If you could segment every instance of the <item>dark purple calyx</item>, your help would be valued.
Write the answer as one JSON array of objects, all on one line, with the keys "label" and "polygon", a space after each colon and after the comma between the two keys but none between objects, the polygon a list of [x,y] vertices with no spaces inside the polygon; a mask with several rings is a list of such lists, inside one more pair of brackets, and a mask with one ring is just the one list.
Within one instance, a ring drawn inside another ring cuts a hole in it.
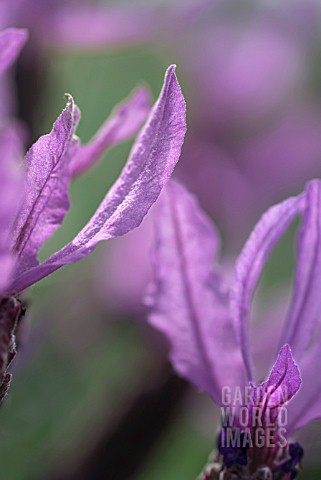
[{"label": "dark purple calyx", "polygon": [[227,429],[222,429],[218,437],[217,445],[219,453],[222,455],[224,464],[227,468],[231,468],[234,465],[246,466],[248,462],[248,449],[249,447],[245,433],[239,430],[235,430],[235,435],[233,439],[234,446],[229,441],[227,433]]},{"label": "dark purple calyx", "polygon": [[[297,478],[299,474],[304,453],[302,446],[298,442],[288,444],[284,447],[274,448],[267,447],[266,445],[259,447],[255,445],[249,446],[247,433],[238,429],[234,429],[234,436],[228,440],[227,429],[223,428],[219,434],[217,443],[218,453],[215,464],[221,465],[220,476],[213,476],[207,478],[215,480],[217,478],[224,480],[234,479],[253,480],[293,480]],[[257,462],[257,458],[266,460]]]},{"label": "dark purple calyx", "polygon": [[12,361],[16,354],[15,334],[19,320],[24,313],[24,311],[19,300],[14,297],[9,297],[0,299],[0,405],[1,405],[8,392],[12,375],[7,371]]},{"label": "dark purple calyx", "polygon": [[[300,472],[301,467],[301,463],[304,453],[302,446],[298,443],[290,443],[281,448],[268,450],[265,446],[261,452],[258,448],[248,446],[248,437],[246,433],[241,431],[233,436],[234,445],[228,445],[226,439],[226,430],[224,427],[218,435],[217,445],[218,453],[214,454],[198,480],[293,480],[297,478]],[[266,462],[256,462],[257,458],[263,458],[261,454],[264,449]]]},{"label": "dark purple calyx", "polygon": [[299,473],[299,471],[304,454],[304,450],[300,444],[296,442],[289,445],[288,452],[289,457],[286,461],[282,463],[281,470],[285,473],[291,475],[288,477],[292,480],[296,479]]}]

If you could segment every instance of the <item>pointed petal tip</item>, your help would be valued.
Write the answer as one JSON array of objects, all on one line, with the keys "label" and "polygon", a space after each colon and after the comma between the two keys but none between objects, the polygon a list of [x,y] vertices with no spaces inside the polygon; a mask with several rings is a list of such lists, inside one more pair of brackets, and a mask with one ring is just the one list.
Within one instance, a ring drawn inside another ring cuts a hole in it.
[{"label": "pointed petal tip", "polygon": [[302,384],[302,379],[299,366],[298,365],[295,361],[293,357],[292,350],[289,344],[284,344],[280,349],[276,363],[284,361],[287,367],[287,369],[291,369],[291,374],[293,382],[296,386],[296,390],[295,394],[298,391]]},{"label": "pointed petal tip", "polygon": [[291,348],[289,344],[284,344],[280,349],[280,353],[289,353],[292,357],[292,352]]},{"label": "pointed petal tip", "polygon": [[137,84],[136,88],[134,88],[133,92],[129,95],[129,99],[131,97],[141,96],[142,97],[148,97],[150,96],[150,92],[149,85],[146,83],[142,82],[139,84]]},{"label": "pointed petal tip", "polygon": [[151,105],[150,96],[150,92],[148,87],[144,85],[141,85],[137,87],[134,92],[133,97],[143,105],[149,106]]},{"label": "pointed petal tip", "polygon": [[168,81],[169,82],[174,78],[178,84],[178,82],[176,72],[176,68],[177,68],[176,64],[171,64],[167,69],[165,75],[165,85]]},{"label": "pointed petal tip", "polygon": [[16,30],[16,34],[20,36],[22,44],[23,43],[24,43],[28,40],[29,36],[29,32],[28,29],[24,28],[19,28],[21,29],[14,29]]},{"label": "pointed petal tip", "polygon": [[298,366],[295,362],[292,355],[291,348],[287,343],[280,348],[278,355],[267,380],[257,387],[263,391],[268,392],[268,404],[269,408],[278,408],[285,405],[296,396],[302,385],[302,380],[300,370]]},{"label": "pointed petal tip", "polygon": [[65,109],[69,107],[70,105],[74,105],[74,100],[72,95],[66,92],[64,95],[65,98],[67,103]]},{"label": "pointed petal tip", "polygon": [[294,359],[291,346],[290,345],[286,343],[281,347],[279,352],[279,356],[283,356],[281,355],[287,356],[287,358],[293,363],[296,367],[297,365]]},{"label": "pointed petal tip", "polygon": [[166,73],[167,75],[175,73],[177,66],[176,64],[171,64],[173,65],[170,65],[167,69]]},{"label": "pointed petal tip", "polygon": [[312,189],[317,189],[321,188],[321,180],[317,178],[315,178],[308,181],[305,186],[305,191],[308,191]]},{"label": "pointed petal tip", "polygon": [[62,114],[66,113],[69,114],[70,118],[74,125],[74,134],[73,134],[75,137],[75,130],[76,130],[80,120],[81,116],[81,112],[79,108],[75,102],[73,97],[70,93],[65,93],[65,98],[67,103],[62,112]]},{"label": "pointed petal tip", "polygon": [[[151,94],[148,85],[138,85],[128,97],[123,104],[121,103],[114,108],[114,113],[118,109],[120,114],[122,111],[126,112],[135,107],[136,110],[142,110],[146,112],[144,118],[146,118],[152,106],[151,98]],[[141,124],[141,121],[137,123]]]},{"label": "pointed petal tip", "polygon": [[176,73],[176,64],[171,64],[167,69],[165,73],[164,86],[169,85],[172,79],[174,79],[178,85],[179,86]]}]

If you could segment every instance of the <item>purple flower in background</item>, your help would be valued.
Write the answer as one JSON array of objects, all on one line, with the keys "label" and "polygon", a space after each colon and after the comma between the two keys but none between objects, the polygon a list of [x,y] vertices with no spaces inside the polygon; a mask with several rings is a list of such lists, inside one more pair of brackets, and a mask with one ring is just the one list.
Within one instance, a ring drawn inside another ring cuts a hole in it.
[{"label": "purple flower in background", "polygon": [[172,37],[168,35],[168,45],[174,50],[186,79],[186,88],[190,100],[189,121],[189,133],[183,151],[183,159],[177,171],[180,179],[198,195],[205,209],[218,221],[226,238],[226,247],[238,249],[258,215],[270,205],[286,195],[292,195],[303,189],[305,182],[321,174],[320,149],[321,106],[319,100],[320,95],[314,84],[319,85],[316,69],[321,17],[320,2],[303,0],[274,2],[227,2],[207,2],[190,23]]},{"label": "purple flower in background", "polygon": [[7,84],[3,77],[3,75],[13,63],[17,57],[25,43],[28,35],[26,31],[21,29],[8,28],[4,30],[0,31],[0,100],[0,125],[2,119],[5,118],[6,114],[9,109],[7,105],[10,102],[7,97],[10,96]]},{"label": "purple flower in background", "polygon": [[162,9],[155,6],[150,7],[127,4],[122,6],[114,5],[108,5],[102,1],[93,2],[85,0],[11,0],[0,2],[0,30],[9,27],[27,28],[29,33],[29,41],[16,69],[16,82],[13,81],[13,72],[9,72],[0,82],[0,119],[19,114],[20,118],[27,124],[31,137],[38,136],[38,131],[34,131],[37,120],[36,111],[40,102],[46,100],[44,94],[49,66],[50,56],[53,50],[58,48],[69,49],[82,49],[94,50],[98,48],[110,48],[133,45],[139,42],[145,42],[155,36],[162,27],[163,22],[161,13]]},{"label": "purple flower in background", "polygon": [[[211,396],[215,403],[223,408],[225,415],[218,441],[218,455],[204,473],[202,479],[231,478],[233,471],[237,478],[255,479],[262,478],[289,480],[296,478],[303,455],[302,446],[291,440],[295,431],[321,416],[321,383],[318,369],[320,350],[321,223],[321,181],[313,180],[307,184],[305,191],[270,208],[256,225],[236,262],[233,282],[227,283],[217,264],[219,242],[217,232],[200,208],[195,198],[176,182],[170,181],[157,203],[154,257],[154,281],[147,297],[147,302],[150,308],[149,322],[166,336],[169,344],[171,362],[178,373]],[[298,214],[303,218],[298,235],[296,268],[292,299],[280,335],[277,330],[269,332],[274,341],[273,346],[259,330],[250,333],[250,307],[254,291],[263,268],[273,248]],[[257,378],[256,364],[253,360],[251,337],[260,348],[259,354],[267,359],[264,369],[265,382],[254,383]],[[286,406],[286,421],[281,422],[279,414],[283,414]],[[258,429],[265,442],[258,444]],[[232,435],[236,443],[228,444],[228,435]],[[249,415],[244,422],[244,406]],[[231,408],[235,413],[231,419]],[[270,445],[266,442],[269,435]]]},{"label": "purple flower in background", "polygon": [[7,29],[0,32],[0,75],[2,75],[12,64],[16,59],[27,39],[27,33],[25,30],[17,29]]},{"label": "purple flower in background", "polygon": [[107,5],[103,2],[97,2],[93,3],[87,0],[12,0],[0,3],[0,29],[10,26],[21,27],[27,27],[31,32],[32,41],[40,46],[46,45],[77,47],[98,47],[123,43],[130,43],[144,40],[155,34],[157,12],[156,8],[133,6],[129,3],[125,6]]},{"label": "purple flower in background", "polygon": [[[125,234],[139,225],[151,206],[156,200],[178,161],[186,129],[185,116],[185,103],[174,72],[175,67],[171,66],[167,71],[160,96],[151,111],[147,92],[143,89],[138,90],[126,103],[117,107],[101,129],[87,145],[81,145],[75,134],[81,113],[70,96],[66,107],[56,121],[51,132],[43,136],[30,148],[21,165],[16,161],[19,148],[18,136],[7,130],[0,131],[0,247],[1,267],[0,300],[2,309],[0,319],[3,324],[4,320],[15,326],[22,310],[15,308],[17,294],[63,266],[77,261],[91,253],[99,242]],[[39,265],[38,256],[40,248],[62,223],[69,208],[68,190],[72,179],[93,165],[107,148],[132,136],[142,124],[149,112],[148,118],[134,144],[127,163],[119,177],[89,222],[70,243]],[[3,68],[9,65],[17,51],[19,33],[11,38],[11,49],[6,45],[7,50],[0,56]],[[11,362],[14,341],[10,340],[14,332],[13,327],[4,348]],[[3,361],[1,393],[8,384],[6,373],[9,361]]]}]

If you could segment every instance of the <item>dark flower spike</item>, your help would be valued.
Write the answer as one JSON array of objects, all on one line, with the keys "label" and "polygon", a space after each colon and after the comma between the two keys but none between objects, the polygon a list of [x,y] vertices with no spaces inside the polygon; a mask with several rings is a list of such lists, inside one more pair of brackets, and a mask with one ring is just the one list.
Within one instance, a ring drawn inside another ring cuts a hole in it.
[{"label": "dark flower spike", "polygon": [[15,333],[18,321],[22,311],[20,302],[13,297],[9,298],[0,299],[0,329],[1,333],[0,338],[0,407],[10,387],[11,375],[8,371],[8,368],[16,354],[15,337]]},{"label": "dark flower spike", "polygon": [[296,442],[289,445],[289,454],[292,460],[294,460],[298,463],[300,463],[301,462],[304,455],[304,451],[302,447],[299,443]]},{"label": "dark flower spike", "polygon": [[287,474],[290,474],[290,480],[297,478],[298,474],[299,474],[300,464],[302,460],[304,453],[302,446],[298,443],[297,442],[289,445],[288,453],[290,458],[284,462],[281,466],[282,473],[283,472]]},{"label": "dark flower spike", "polygon": [[[68,189],[71,178],[70,166],[73,158],[82,150],[74,134],[80,115],[70,96],[66,108],[57,120],[51,133],[40,138],[26,155],[27,178],[26,197],[15,223],[13,250],[18,258],[17,267],[10,285],[6,291],[12,294],[22,290],[63,266],[77,261],[92,252],[100,241],[115,237],[126,233],[139,225],[151,206],[156,200],[178,161],[186,129],[185,112],[185,103],[172,66],[167,71],[163,88],[159,98],[149,115],[147,122],[133,146],[129,159],[118,180],[111,189],[90,221],[71,243],[50,257],[40,266],[37,260],[37,254],[41,246],[61,223],[69,207]],[[92,141],[95,150],[89,160],[90,164],[101,152],[102,135]],[[144,94],[140,93],[133,99],[141,112],[142,102],[146,107]],[[123,132],[117,130],[122,139],[132,127],[129,122]]]},{"label": "dark flower spike", "polygon": [[223,460],[224,464],[227,468],[231,468],[234,464],[245,466],[248,462],[247,451],[248,453],[248,447],[243,445],[244,432],[240,433],[240,446],[222,446],[222,435],[226,435],[226,429],[222,429],[218,437],[217,446],[219,453],[223,456]]}]

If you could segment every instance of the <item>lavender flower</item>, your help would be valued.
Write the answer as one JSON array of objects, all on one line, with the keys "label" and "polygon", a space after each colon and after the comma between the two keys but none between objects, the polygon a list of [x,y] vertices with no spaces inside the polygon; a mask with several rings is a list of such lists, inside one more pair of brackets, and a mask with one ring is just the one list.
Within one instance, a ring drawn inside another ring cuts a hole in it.
[{"label": "lavender flower", "polygon": [[[321,384],[318,369],[320,350],[319,323],[321,272],[321,182],[313,179],[299,196],[290,198],[270,208],[256,225],[236,262],[234,280],[227,285],[216,261],[219,244],[217,232],[201,210],[196,200],[178,183],[171,181],[163,193],[157,205],[154,259],[154,282],[147,298],[150,309],[149,322],[166,336],[169,343],[171,361],[176,371],[200,389],[208,393],[216,404],[229,409],[218,438],[218,453],[213,462],[203,473],[201,479],[257,479],[261,478],[287,480],[296,478],[303,455],[302,446],[291,440],[295,431],[321,416],[320,406]],[[265,347],[266,339],[259,331],[253,332],[253,337],[260,346],[262,356],[269,359],[265,366],[266,382],[255,384],[256,372],[253,364],[249,320],[251,300],[260,275],[272,249],[297,215],[301,215],[303,220],[298,235],[296,270],[292,300],[280,335],[273,331],[274,345]],[[281,424],[280,416],[286,406],[287,423]],[[228,434],[233,436],[235,443],[227,443]],[[259,445],[258,430],[265,441]],[[261,424],[254,421],[255,415],[259,415]],[[244,423],[244,406],[248,416]],[[274,357],[272,371],[268,372]],[[231,418],[231,408],[235,413]]]},{"label": "lavender flower", "polygon": [[[61,267],[75,262],[92,252],[99,242],[122,235],[138,226],[156,199],[172,172],[179,157],[185,133],[185,103],[172,66],[167,71],[162,91],[133,147],[128,161],[119,178],[87,224],[71,242],[40,264],[37,257],[40,248],[62,223],[69,208],[68,190],[72,178],[81,173],[94,164],[105,149],[131,136],[141,125],[150,109],[147,92],[143,89],[138,90],[129,101],[117,108],[89,144],[82,146],[75,134],[81,113],[70,95],[66,107],[56,121],[51,132],[39,138],[26,154],[22,166],[18,167],[16,154],[19,150],[18,137],[10,130],[0,131],[0,256],[1,260],[0,291],[0,316],[2,331],[11,325],[9,339],[13,334],[22,310],[12,306],[12,301],[16,306],[16,297],[20,292]],[[7,66],[17,51],[15,38],[8,52],[1,57],[3,67]],[[7,386],[6,368],[10,362],[3,357],[0,374],[2,381],[0,396]],[[6,356],[12,357],[12,341],[5,341]],[[9,323],[5,327],[3,318]]]},{"label": "lavender flower", "polygon": [[[156,199],[178,160],[185,130],[185,110],[183,98],[176,80],[173,66],[167,72],[163,89],[159,99],[152,111],[146,125],[135,144],[127,164],[120,177],[89,222],[71,243],[39,265],[37,255],[41,246],[61,224],[65,215],[69,208],[68,189],[73,174],[78,173],[92,164],[110,142],[110,131],[114,131],[112,137],[116,141],[128,135],[127,128],[132,129],[132,124],[126,126],[118,122],[114,127],[115,116],[109,122],[109,126],[104,126],[102,132],[95,137],[89,145],[80,146],[78,140],[74,135],[80,116],[79,110],[70,96],[66,107],[55,123],[51,133],[40,138],[27,153],[25,159],[26,173],[25,192],[11,231],[11,244],[8,251],[16,265],[5,291],[11,293],[19,292],[64,265],[75,262],[91,252],[100,241],[124,234],[138,226],[152,204]],[[131,102],[132,110],[146,108],[146,96],[141,90]],[[136,118],[132,115],[125,119],[130,122],[141,122],[141,115]]]}]

